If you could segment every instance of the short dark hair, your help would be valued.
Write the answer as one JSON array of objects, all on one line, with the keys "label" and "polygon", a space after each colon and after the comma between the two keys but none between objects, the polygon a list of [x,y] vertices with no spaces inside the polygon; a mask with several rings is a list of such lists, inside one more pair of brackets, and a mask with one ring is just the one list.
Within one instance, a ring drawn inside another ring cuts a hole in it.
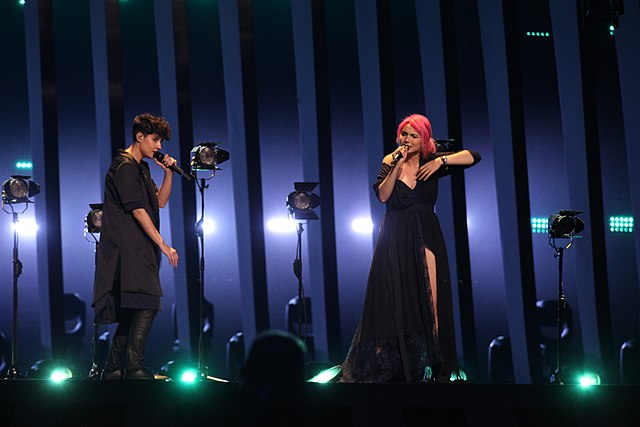
[{"label": "short dark hair", "polygon": [[132,130],[133,141],[135,142],[137,133],[142,132],[145,137],[150,134],[156,134],[165,140],[170,140],[172,132],[168,121],[163,117],[157,117],[147,113],[138,115],[134,118]]}]

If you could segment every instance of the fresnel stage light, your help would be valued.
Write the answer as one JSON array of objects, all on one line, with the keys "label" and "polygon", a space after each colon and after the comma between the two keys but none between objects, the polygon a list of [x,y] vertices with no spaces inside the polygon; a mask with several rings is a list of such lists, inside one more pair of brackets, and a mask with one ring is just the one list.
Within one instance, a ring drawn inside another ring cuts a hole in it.
[{"label": "fresnel stage light", "polygon": [[5,180],[2,185],[2,201],[7,204],[30,203],[29,197],[30,198],[40,193],[40,185],[30,180],[31,176],[17,175],[12,175],[9,179]]},{"label": "fresnel stage light", "polygon": [[100,233],[102,224],[103,210],[103,203],[97,203],[95,204],[89,204],[91,210],[88,213],[85,219],[86,231],[89,233]]},{"label": "fresnel stage light", "polygon": [[550,215],[548,222],[548,232],[550,238],[571,238],[578,234],[584,230],[584,222],[576,216],[582,213],[581,211],[567,210],[561,210],[557,214]]},{"label": "fresnel stage light", "polygon": [[218,143],[210,142],[202,142],[191,150],[191,167],[193,171],[202,170],[216,170],[218,164],[222,163],[228,160],[230,156],[230,153],[217,147]]},{"label": "fresnel stage light", "polygon": [[320,205],[320,196],[310,192],[319,184],[315,182],[294,182],[294,191],[289,194],[286,202],[288,211],[295,221],[307,221],[319,219],[313,209]]}]

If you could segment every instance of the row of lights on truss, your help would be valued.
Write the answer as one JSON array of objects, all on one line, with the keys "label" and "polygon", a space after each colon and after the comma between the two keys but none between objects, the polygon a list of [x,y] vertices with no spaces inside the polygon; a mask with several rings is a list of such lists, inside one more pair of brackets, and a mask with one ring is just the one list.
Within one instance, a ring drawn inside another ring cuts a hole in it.
[{"label": "row of lights on truss", "polygon": [[[631,216],[611,216],[609,219],[609,231],[618,234],[628,234],[634,232],[634,218]],[[532,233],[537,234],[547,234],[551,225],[551,218],[541,217],[531,217],[531,225]]]}]

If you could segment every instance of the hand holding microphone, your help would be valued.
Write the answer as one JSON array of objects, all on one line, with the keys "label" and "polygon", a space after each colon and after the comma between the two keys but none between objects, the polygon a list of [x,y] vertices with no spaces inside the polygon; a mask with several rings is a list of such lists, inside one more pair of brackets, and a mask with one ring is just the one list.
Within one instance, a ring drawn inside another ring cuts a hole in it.
[{"label": "hand holding microphone", "polygon": [[164,161],[165,155],[165,154],[159,151],[155,151],[157,152],[154,152],[153,157],[156,161],[175,172],[188,181],[192,179],[192,177],[190,174],[186,174],[178,165],[174,163],[169,165],[164,164],[163,159]]},{"label": "hand holding microphone", "polygon": [[401,145],[396,151],[394,155],[393,153],[392,167],[396,165],[398,161],[404,158],[408,149],[409,148],[405,145]]}]

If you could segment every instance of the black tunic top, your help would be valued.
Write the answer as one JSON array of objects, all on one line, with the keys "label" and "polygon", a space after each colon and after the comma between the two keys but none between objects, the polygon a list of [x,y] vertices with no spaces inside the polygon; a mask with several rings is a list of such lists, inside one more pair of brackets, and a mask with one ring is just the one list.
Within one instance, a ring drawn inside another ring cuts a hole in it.
[{"label": "black tunic top", "polygon": [[[426,181],[418,181],[413,190],[400,180],[395,181],[394,189],[386,205],[387,212],[382,222],[371,265],[362,316],[346,359],[342,365],[342,382],[386,382],[390,381],[413,382],[423,380],[427,366],[443,379],[448,379],[451,373],[457,370],[450,276],[446,248],[438,219],[434,211],[438,189],[438,179],[463,166],[442,167]],[[438,328],[436,332],[433,300],[424,248],[428,249],[435,255],[437,280]],[[377,195],[379,186],[391,170],[391,166],[383,163],[378,177],[373,187]],[[433,158],[450,153],[436,153],[421,161],[421,165]],[[476,164],[481,156],[471,151]]]},{"label": "black tunic top", "polygon": [[118,313],[121,308],[136,308],[159,309],[162,293],[159,276],[160,251],[133,216],[133,210],[140,208],[145,209],[157,230],[159,227],[159,207],[156,193],[157,187],[151,177],[148,164],[143,161],[139,163],[126,151],[120,150],[110,166],[105,179],[105,191],[100,242],[97,249],[97,254],[93,304],[95,308],[97,325],[118,322]]}]

